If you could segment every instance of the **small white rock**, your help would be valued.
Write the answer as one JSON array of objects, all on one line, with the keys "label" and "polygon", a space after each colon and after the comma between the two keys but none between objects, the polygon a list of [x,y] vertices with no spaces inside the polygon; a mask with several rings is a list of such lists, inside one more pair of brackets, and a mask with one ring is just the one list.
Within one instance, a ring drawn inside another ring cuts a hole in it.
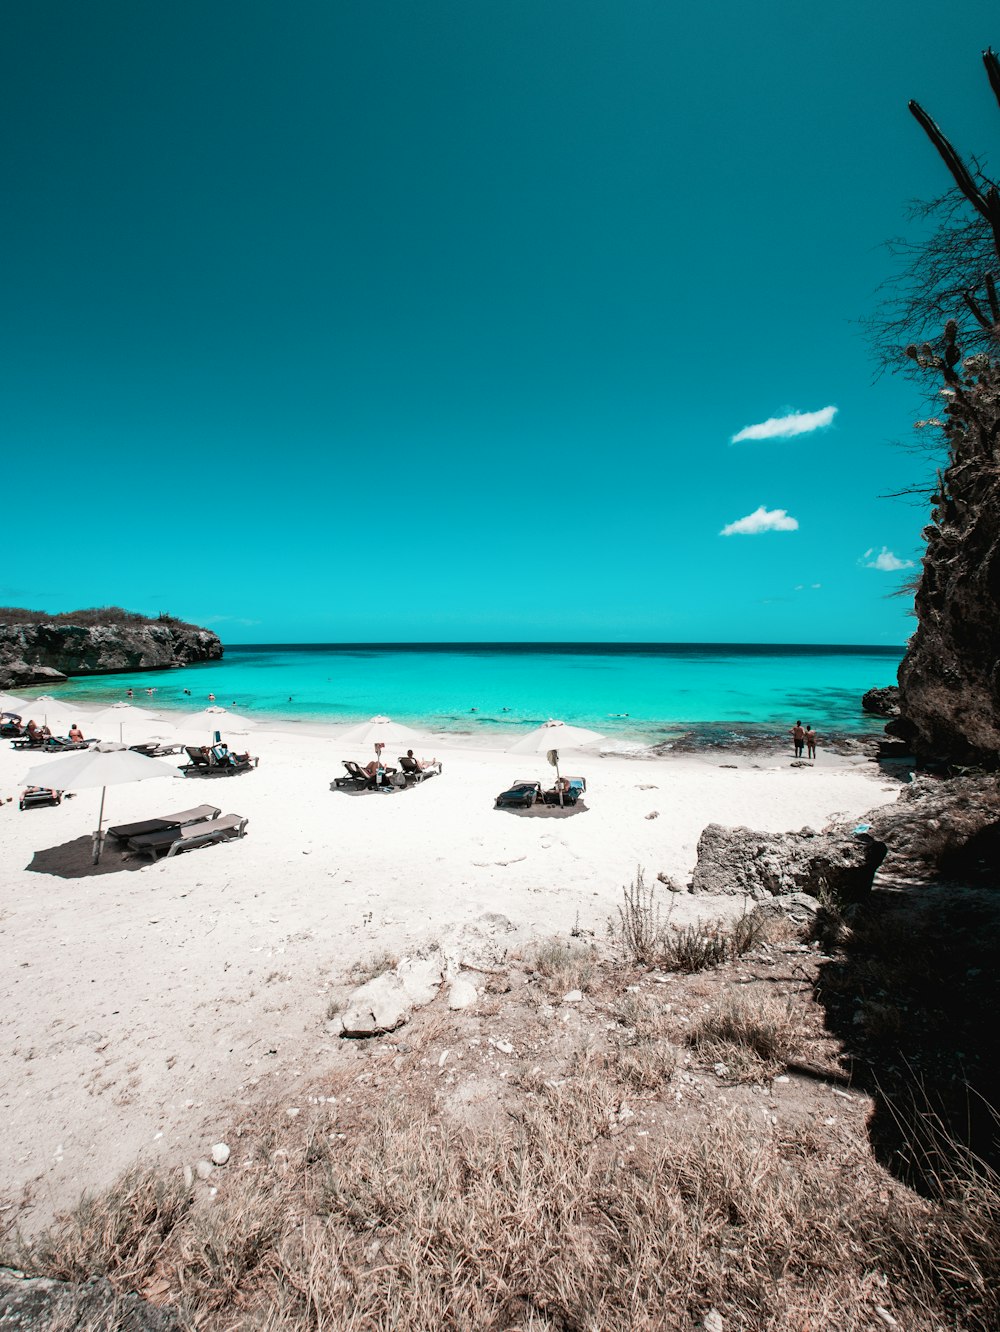
[{"label": "small white rock", "polygon": [[470,981],[464,978],[457,978],[451,982],[448,994],[448,1008],[455,1011],[466,1008],[475,1003],[478,996],[475,985]]},{"label": "small white rock", "polygon": [[561,1002],[573,1004],[582,1002],[584,995],[578,988],[565,993]]},{"label": "small white rock", "polygon": [[509,1055],[513,1054],[514,1048],[511,1043],[504,1041],[494,1041],[493,1043],[496,1049],[501,1053]]},{"label": "small white rock", "polygon": [[299,1115],[300,1111],[298,1107],[290,1107],[286,1109],[286,1114],[290,1117],[295,1117]]},{"label": "small white rock", "polygon": [[725,1328],[724,1320],[718,1310],[713,1308],[709,1313],[705,1315],[702,1325],[704,1332],[724,1332]]},{"label": "small white rock", "polygon": [[185,1186],[188,1190],[193,1187],[194,1179],[194,1171],[190,1165],[185,1165],[183,1169],[183,1177]]},{"label": "small white rock", "polygon": [[202,1180],[206,1180],[211,1177],[214,1168],[211,1162],[203,1159],[197,1163],[196,1170],[197,1177]]},{"label": "small white rock", "polygon": [[217,1166],[222,1166],[226,1165],[230,1158],[231,1153],[229,1147],[225,1143],[219,1142],[212,1146],[211,1156],[213,1163]]}]

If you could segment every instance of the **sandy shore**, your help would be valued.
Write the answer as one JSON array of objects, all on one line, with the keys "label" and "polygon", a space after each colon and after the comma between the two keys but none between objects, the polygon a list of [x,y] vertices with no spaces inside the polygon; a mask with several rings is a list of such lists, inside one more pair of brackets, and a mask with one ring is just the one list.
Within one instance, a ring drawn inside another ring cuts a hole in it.
[{"label": "sandy shore", "polygon": [[[788,759],[572,757],[563,769],[588,777],[587,808],[528,816],[494,810],[493,797],[517,776],[551,777],[546,762],[434,739],[423,748],[444,758],[444,773],[397,795],[349,794],[330,790],[343,758],[371,755],[339,744],[334,729],[258,730],[246,737],[261,766],[237,778],[159,780],[108,789],[111,822],[133,821],[208,801],[250,819],[246,838],[152,864],[109,851],[96,869],[89,856],[100,791],[83,790],[57,807],[18,812],[16,798],[26,770],[42,758],[0,747],[0,795],[16,797],[0,813],[4,885],[0,891],[0,1110],[5,1130],[0,1203],[31,1227],[136,1161],[181,1164],[223,1134],[233,1102],[287,1093],[341,1055],[344,1045],[324,1031],[328,999],[344,993],[351,966],[383,951],[396,956],[469,925],[496,936],[499,950],[578,928],[600,940],[636,865],[688,881],[701,829],[712,821],[776,831],[823,824],[895,799],[897,789],[868,761],[820,755],[815,768],[790,768]],[[739,912],[742,900],[674,897],[674,920]]]}]

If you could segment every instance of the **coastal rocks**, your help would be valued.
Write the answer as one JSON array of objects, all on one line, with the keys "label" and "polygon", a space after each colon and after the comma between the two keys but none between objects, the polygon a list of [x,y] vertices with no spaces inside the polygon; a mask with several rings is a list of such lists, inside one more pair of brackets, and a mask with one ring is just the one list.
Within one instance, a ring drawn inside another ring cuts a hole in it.
[{"label": "coastal rocks", "polygon": [[343,1037],[364,1038],[379,1035],[394,1030],[409,1020],[411,1011],[432,1001],[444,978],[445,959],[436,949],[429,957],[404,959],[396,968],[368,981],[350,995],[345,1010],[339,1015],[340,1033]]},{"label": "coastal rocks", "polygon": [[887,686],[869,689],[863,696],[861,703],[863,709],[869,713],[886,717],[897,717],[900,711],[898,686]]},{"label": "coastal rocks", "polygon": [[180,1332],[180,1324],[172,1313],[148,1304],[135,1294],[118,1295],[107,1280],[102,1278],[82,1283],[73,1283],[44,1278],[28,1278],[13,1269],[0,1269],[0,1327],[11,1332],[33,1332],[41,1328],[63,1329],[67,1332],[82,1332],[86,1329],[113,1328],[118,1332]]},{"label": "coastal rocks", "polygon": [[995,882],[1000,856],[1000,776],[981,774],[943,780],[922,776],[904,788],[896,802],[865,815],[873,837],[887,845],[893,864],[914,876],[940,876],[967,883]]},{"label": "coastal rocks", "polygon": [[100,624],[78,624],[56,621],[0,624],[0,687],[9,688],[74,676],[129,671],[157,670],[222,658],[223,648],[218,636],[209,631],[173,622],[144,622],[137,616],[135,622]]},{"label": "coastal rocks", "polygon": [[714,823],[705,828],[699,840],[691,892],[748,896],[758,901],[802,892],[814,896],[825,889],[843,900],[857,900],[870,890],[874,875],[886,853],[886,846],[874,837],[854,835],[847,825],[819,833],[807,827],[796,833],[763,833],[744,827],[728,828]]},{"label": "coastal rocks", "polygon": [[478,995],[475,985],[470,981],[461,977],[456,977],[450,984],[448,994],[448,1008],[455,1011],[467,1008],[476,1002]]}]

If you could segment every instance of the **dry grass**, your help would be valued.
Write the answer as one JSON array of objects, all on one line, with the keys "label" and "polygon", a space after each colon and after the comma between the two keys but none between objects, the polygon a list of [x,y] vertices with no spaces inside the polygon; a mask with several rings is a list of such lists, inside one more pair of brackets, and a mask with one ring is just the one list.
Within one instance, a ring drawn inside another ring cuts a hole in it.
[{"label": "dry grass", "polygon": [[368,958],[360,960],[350,969],[349,978],[352,984],[359,987],[371,980],[387,972],[395,969],[399,962],[398,956],[386,950],[371,954]]},{"label": "dry grass", "polygon": [[617,1096],[607,1077],[585,1077],[546,1093],[519,1121],[489,1132],[452,1131],[425,1113],[386,1109],[342,1139],[325,1117],[290,1127],[278,1118],[258,1126],[259,1149],[241,1162],[213,1202],[198,1201],[150,1176],[137,1176],[68,1217],[16,1261],[72,1279],[105,1272],[116,1287],[168,1297],[185,1327],[208,1332],[317,1332],[321,1329],[577,1329],[581,1332],[634,1332],[691,1328],[714,1306],[731,1327],[757,1332],[815,1329],[861,1332],[881,1325],[876,1305],[912,1332],[948,1326],[983,1330],[997,1326],[1000,1234],[996,1180],[979,1178],[935,1204],[914,1197],[877,1170],[863,1152],[844,1159],[819,1143],[753,1132],[743,1117],[716,1111],[693,1136],[663,1134],[624,1153],[613,1137]]},{"label": "dry grass", "polygon": [[573,990],[588,991],[593,981],[597,967],[595,952],[592,948],[584,945],[554,939],[539,946],[535,951],[532,961],[535,971],[545,979],[547,989],[550,994],[560,996]]},{"label": "dry grass", "polygon": [[722,921],[702,922],[681,927],[673,925],[670,920],[670,908],[663,914],[655,885],[646,886],[641,866],[632,885],[623,886],[623,900],[618,909],[618,918],[609,922],[609,934],[619,954],[628,962],[651,968],[691,973],[717,966],[739,957],[759,945],[768,929],[767,917],[761,912],[751,911],[728,927]]},{"label": "dry grass", "polygon": [[705,1061],[725,1068],[719,1074],[732,1081],[759,1081],[781,1071],[795,1052],[800,1034],[799,1026],[791,1006],[772,995],[760,991],[726,990],[716,999],[709,1011],[692,1024],[686,1038]]}]

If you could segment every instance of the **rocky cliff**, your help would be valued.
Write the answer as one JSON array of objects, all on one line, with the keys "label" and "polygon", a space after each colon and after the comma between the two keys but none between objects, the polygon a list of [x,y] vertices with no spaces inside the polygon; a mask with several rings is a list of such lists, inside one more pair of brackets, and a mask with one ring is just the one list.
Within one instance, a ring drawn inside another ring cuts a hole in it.
[{"label": "rocky cliff", "polygon": [[[891,723],[892,733],[909,740],[918,756],[995,769],[1000,766],[1000,363],[979,355],[965,359],[959,370],[950,369],[943,426],[951,460],[939,478],[931,524],[924,530],[927,546],[915,599],[918,626],[899,671],[899,717]],[[960,355],[954,344],[954,323],[949,323],[945,336],[944,367],[956,366]]]},{"label": "rocky cliff", "polygon": [[75,624],[58,621],[0,624],[0,688],[10,688],[72,676],[129,671],[157,670],[222,658],[224,647],[215,633],[191,626],[159,621],[100,624]]}]

